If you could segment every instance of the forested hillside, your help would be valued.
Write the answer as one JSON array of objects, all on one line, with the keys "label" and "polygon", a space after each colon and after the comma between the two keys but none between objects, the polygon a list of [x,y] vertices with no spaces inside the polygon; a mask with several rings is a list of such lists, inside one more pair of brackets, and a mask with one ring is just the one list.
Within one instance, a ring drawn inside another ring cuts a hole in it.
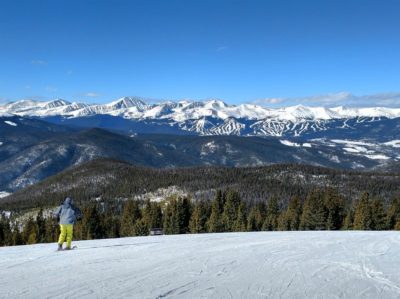
[{"label": "forested hillside", "polygon": [[198,167],[192,168],[162,169],[139,167],[123,162],[107,159],[100,159],[69,169],[38,184],[31,186],[0,200],[0,209],[3,213],[0,230],[0,244],[5,245],[55,241],[58,231],[57,221],[51,218],[51,211],[67,196],[71,196],[84,213],[84,219],[76,225],[75,238],[84,239],[142,235],[147,235],[152,227],[161,227],[166,234],[238,231],[278,230],[320,230],[359,229],[378,230],[400,228],[400,178],[399,174],[345,171],[309,166],[292,164],[250,168]]},{"label": "forested hillside", "polygon": [[286,164],[257,167],[229,168],[225,167],[198,167],[165,169],[140,167],[124,162],[108,159],[100,159],[70,168],[35,185],[26,188],[0,200],[0,210],[19,210],[57,205],[65,196],[72,196],[78,204],[85,203],[95,199],[107,202],[122,199],[134,198],[141,199],[152,199],[152,193],[174,186],[181,193],[196,199],[211,200],[217,189],[225,190],[230,189],[238,191],[245,202],[267,201],[272,197],[278,197],[281,204],[285,205],[290,198],[294,196],[305,197],[311,189],[317,188],[334,187],[349,202],[353,201],[363,192],[368,192],[373,196],[378,196],[386,203],[395,195],[400,194],[400,175],[396,173],[366,172],[360,172],[332,169],[296,164]]}]

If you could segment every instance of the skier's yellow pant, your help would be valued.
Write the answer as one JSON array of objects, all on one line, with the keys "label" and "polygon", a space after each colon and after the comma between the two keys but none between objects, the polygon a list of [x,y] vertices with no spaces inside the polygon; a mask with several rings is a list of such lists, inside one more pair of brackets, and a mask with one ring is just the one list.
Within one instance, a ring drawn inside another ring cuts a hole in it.
[{"label": "skier's yellow pant", "polygon": [[62,245],[66,239],[67,245],[67,247],[70,248],[71,246],[73,235],[73,224],[60,224],[60,234],[58,242],[58,244]]}]

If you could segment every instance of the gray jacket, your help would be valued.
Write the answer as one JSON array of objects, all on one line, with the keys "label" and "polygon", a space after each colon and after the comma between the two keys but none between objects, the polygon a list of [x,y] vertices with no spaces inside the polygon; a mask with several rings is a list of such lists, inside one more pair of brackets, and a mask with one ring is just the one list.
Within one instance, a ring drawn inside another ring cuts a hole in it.
[{"label": "gray jacket", "polygon": [[75,224],[77,220],[81,219],[82,218],[82,214],[80,210],[76,207],[73,205],[72,200],[71,198],[67,197],[62,205],[57,208],[54,213],[55,217],[59,218],[59,224]]}]

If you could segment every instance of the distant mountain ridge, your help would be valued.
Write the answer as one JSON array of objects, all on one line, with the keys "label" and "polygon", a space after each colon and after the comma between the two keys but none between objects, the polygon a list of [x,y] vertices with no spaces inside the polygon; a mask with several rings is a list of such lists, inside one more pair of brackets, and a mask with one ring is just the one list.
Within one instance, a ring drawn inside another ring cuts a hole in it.
[{"label": "distant mountain ridge", "polygon": [[299,105],[280,108],[267,108],[252,104],[229,105],[220,100],[196,101],[185,100],[177,102],[168,101],[155,104],[147,104],[143,99],[136,97],[124,97],[107,104],[90,104],[73,102],[72,103],[62,99],[56,99],[49,101],[22,100],[2,105],[0,105],[0,113],[5,114],[11,114],[25,116],[39,116],[43,117],[56,115],[68,117],[73,117],[90,116],[96,114],[106,114],[133,119],[143,119],[166,118],[181,121],[191,119],[197,119],[211,116],[217,118],[226,119],[231,117],[236,118],[244,118],[254,120],[259,120],[267,118],[292,121],[301,119],[318,120],[341,119],[359,117],[382,117],[393,118],[400,117],[400,108],[375,107],[363,108],[344,107],[340,106],[331,108],[321,107],[315,107]]},{"label": "distant mountain ridge", "polygon": [[[135,97],[124,97],[107,104],[90,104],[71,102],[60,99],[44,102],[29,100],[23,100],[10,103],[0,106],[0,115],[7,116],[13,115],[42,118],[51,121],[59,122],[63,121],[73,125],[79,125],[91,118],[98,119],[103,116],[109,116],[126,121],[127,126],[134,132],[128,120],[144,127],[156,127],[158,133],[190,134],[201,135],[272,136],[294,137],[307,135],[311,132],[315,132],[341,129],[357,129],[369,123],[375,123],[400,118],[400,108],[373,107],[369,108],[352,108],[339,106],[334,108],[316,107],[309,107],[300,105],[283,108],[272,109],[250,104],[230,105],[218,100],[166,102],[155,104],[147,104],[143,99]],[[111,125],[104,128],[114,129]],[[88,125],[89,128],[96,125]],[[142,130],[137,133],[144,133]]]},{"label": "distant mountain ridge", "polygon": [[[331,133],[332,138],[284,138],[251,136],[243,137],[239,136],[211,135],[207,136],[164,134],[140,134],[122,134],[98,128],[79,128],[72,126],[53,124],[40,119],[13,116],[11,117],[0,117],[0,191],[12,192],[40,181],[65,169],[97,158],[106,157],[126,161],[138,165],[162,168],[169,168],[205,165],[236,166],[256,166],[280,163],[298,163],[335,168],[367,170],[389,168],[395,170],[400,160],[400,138],[387,141],[380,141],[379,135],[394,136],[400,131],[394,126],[396,119],[386,119],[385,125],[380,130],[377,126],[365,127],[358,133],[377,137],[368,139],[353,138],[341,138],[334,136],[343,136],[343,131]],[[98,118],[109,118],[106,123],[123,128],[128,123],[139,126],[143,124],[107,115]],[[228,121],[224,123],[228,127],[233,124]],[[90,117],[88,125],[96,118]],[[351,137],[352,131],[348,131],[348,137]],[[202,127],[209,127],[206,122]],[[98,119],[98,124],[104,124]],[[153,124],[153,130],[158,128]],[[117,125],[115,121],[122,121]]]}]

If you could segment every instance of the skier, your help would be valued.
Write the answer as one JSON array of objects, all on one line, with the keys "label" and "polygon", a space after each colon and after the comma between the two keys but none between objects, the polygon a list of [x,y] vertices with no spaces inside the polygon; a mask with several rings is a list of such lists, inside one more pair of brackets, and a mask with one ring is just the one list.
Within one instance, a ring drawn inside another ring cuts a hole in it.
[{"label": "skier", "polygon": [[71,197],[66,197],[62,205],[60,205],[54,213],[54,216],[59,219],[60,229],[60,234],[58,242],[58,250],[63,250],[63,244],[66,239],[67,245],[65,249],[70,251],[73,235],[73,226],[76,222],[82,218],[82,212],[78,208],[74,206]]}]

